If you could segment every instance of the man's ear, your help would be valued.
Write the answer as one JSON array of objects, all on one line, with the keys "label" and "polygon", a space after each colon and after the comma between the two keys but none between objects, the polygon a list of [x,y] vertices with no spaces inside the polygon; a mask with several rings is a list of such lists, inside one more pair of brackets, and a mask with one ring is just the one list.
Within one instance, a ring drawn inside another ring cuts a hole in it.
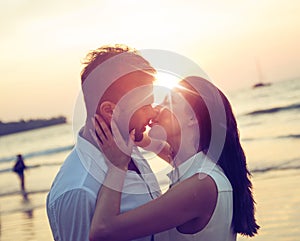
[{"label": "man's ear", "polygon": [[109,101],[105,101],[103,102],[98,106],[98,110],[101,116],[108,121],[112,121],[111,120],[115,106],[115,104],[113,102]]}]

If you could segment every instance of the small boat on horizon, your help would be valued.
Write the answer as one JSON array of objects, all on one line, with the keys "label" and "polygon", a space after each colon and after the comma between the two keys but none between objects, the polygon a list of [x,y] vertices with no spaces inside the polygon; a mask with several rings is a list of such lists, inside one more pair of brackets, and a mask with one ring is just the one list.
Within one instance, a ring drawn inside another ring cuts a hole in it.
[{"label": "small boat on horizon", "polygon": [[269,82],[264,82],[263,80],[264,78],[263,73],[262,73],[260,64],[258,60],[256,60],[256,68],[258,75],[258,77],[259,81],[252,86],[252,88],[257,88],[269,86],[272,84]]},{"label": "small boat on horizon", "polygon": [[259,82],[255,84],[251,87],[254,88],[256,88],[270,86],[271,84],[272,83],[267,83]]}]

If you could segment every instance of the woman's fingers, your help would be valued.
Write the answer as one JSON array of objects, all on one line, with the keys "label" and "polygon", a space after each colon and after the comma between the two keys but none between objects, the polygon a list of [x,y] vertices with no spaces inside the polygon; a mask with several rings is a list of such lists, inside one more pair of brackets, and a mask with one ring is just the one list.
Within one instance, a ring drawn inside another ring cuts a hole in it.
[{"label": "woman's fingers", "polygon": [[117,125],[113,119],[111,123],[110,129],[108,126],[101,116],[97,115],[96,114],[94,119],[93,117],[93,122],[95,130],[95,132],[94,132],[90,130],[91,135],[96,142],[100,148],[100,149],[106,153],[108,153],[109,148],[111,152],[115,152],[115,154],[120,151],[127,155],[127,156],[131,156],[132,151],[134,143],[133,139],[134,141],[135,130],[132,130],[127,141],[125,141]]},{"label": "woman's fingers", "polygon": [[131,155],[133,143],[131,146],[131,135],[127,143],[120,132],[118,127],[115,121],[113,119],[111,122],[111,127],[114,138],[115,141],[120,150],[124,152],[126,154],[130,156]]},{"label": "woman's fingers", "polygon": [[126,169],[130,160],[131,156],[132,149],[131,142],[127,143],[124,140],[115,122],[112,120],[110,128],[100,116],[95,115],[95,118],[93,122],[95,130],[89,129],[90,133],[92,137],[95,141],[106,158],[107,164],[109,167],[111,164],[122,169]]},{"label": "woman's fingers", "polygon": [[95,128],[97,135],[102,138],[101,139],[103,142],[104,140],[111,141],[113,139],[112,136],[111,130],[108,127],[104,120],[99,115],[95,115]]},{"label": "woman's fingers", "polygon": [[[95,118],[91,118],[92,124],[93,122],[94,129],[89,129],[90,133],[91,134],[93,138],[96,142],[97,143],[102,145],[106,138],[106,135],[105,137],[102,129],[101,129],[99,124],[96,120]],[[95,138],[96,136],[96,140]]]},{"label": "woman's fingers", "polygon": [[100,138],[96,136],[95,132],[91,129],[89,129],[89,131],[92,137],[97,144],[102,151],[103,142],[100,140]]}]

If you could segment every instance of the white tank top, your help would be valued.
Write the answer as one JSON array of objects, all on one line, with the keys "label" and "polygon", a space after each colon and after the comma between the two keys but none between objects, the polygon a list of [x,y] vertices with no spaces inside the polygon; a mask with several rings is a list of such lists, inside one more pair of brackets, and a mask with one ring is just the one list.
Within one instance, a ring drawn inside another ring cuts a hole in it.
[{"label": "white tank top", "polygon": [[175,228],[159,234],[155,235],[155,241],[226,241],[236,241],[236,233],[233,232],[232,227],[233,205],[233,196],[231,184],[225,175],[221,167],[217,165],[203,153],[200,152],[180,165],[177,170],[174,170],[167,175],[172,179],[172,183],[184,180],[192,176],[197,173],[204,173],[210,176],[216,184],[218,192],[218,196],[216,206],[212,216],[207,225],[200,231],[194,234],[182,234]]}]

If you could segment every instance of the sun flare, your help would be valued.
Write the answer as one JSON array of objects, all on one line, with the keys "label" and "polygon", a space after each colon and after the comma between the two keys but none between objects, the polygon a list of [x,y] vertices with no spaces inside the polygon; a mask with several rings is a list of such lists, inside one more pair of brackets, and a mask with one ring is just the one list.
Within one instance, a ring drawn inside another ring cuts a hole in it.
[{"label": "sun flare", "polygon": [[162,86],[167,88],[171,90],[172,89],[177,86],[178,82],[181,80],[180,78],[169,73],[161,72],[157,72],[156,77],[155,85]]},{"label": "sun flare", "polygon": [[171,90],[178,85],[179,81],[181,80],[180,78],[169,73],[163,72],[157,72],[156,77],[156,79],[154,83],[154,91],[153,91],[155,99],[155,104],[160,104],[164,99],[166,95],[169,95]]}]

